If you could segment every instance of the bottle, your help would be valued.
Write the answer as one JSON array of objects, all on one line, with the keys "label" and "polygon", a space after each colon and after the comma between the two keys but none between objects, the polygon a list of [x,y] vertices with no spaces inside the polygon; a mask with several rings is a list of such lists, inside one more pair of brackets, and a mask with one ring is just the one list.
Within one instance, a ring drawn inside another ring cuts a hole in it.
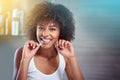
[{"label": "bottle", "polygon": [[19,15],[19,35],[22,35],[20,36],[24,35],[23,31],[24,23],[24,11],[22,9],[18,11]]},{"label": "bottle", "polygon": [[6,14],[5,23],[5,35],[9,35],[10,33],[10,13],[9,10]]},{"label": "bottle", "polygon": [[19,34],[19,20],[18,9],[13,9],[12,14],[12,35],[14,36],[18,36]]},{"label": "bottle", "polygon": [[4,35],[4,17],[2,8],[0,6],[0,35]]}]

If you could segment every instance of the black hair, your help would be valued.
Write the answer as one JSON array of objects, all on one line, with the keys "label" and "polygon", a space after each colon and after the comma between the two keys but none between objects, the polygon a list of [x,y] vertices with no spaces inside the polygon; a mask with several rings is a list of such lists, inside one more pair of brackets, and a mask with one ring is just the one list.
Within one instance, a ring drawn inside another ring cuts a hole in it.
[{"label": "black hair", "polygon": [[60,27],[60,32],[59,39],[63,39],[65,40],[72,41],[75,37],[74,38],[75,29],[73,17],[72,12],[67,8],[61,4],[56,4],[48,2],[44,2],[40,3],[33,7],[27,15],[25,22],[26,22],[25,25],[25,30],[27,37],[31,40],[37,41],[36,34],[36,27],[38,22],[45,20],[52,20],[58,23]]}]

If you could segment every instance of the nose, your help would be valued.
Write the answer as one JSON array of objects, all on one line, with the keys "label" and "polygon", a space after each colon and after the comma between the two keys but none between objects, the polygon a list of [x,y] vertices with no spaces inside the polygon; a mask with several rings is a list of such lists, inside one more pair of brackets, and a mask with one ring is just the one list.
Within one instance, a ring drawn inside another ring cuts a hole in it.
[{"label": "nose", "polygon": [[42,32],[42,36],[45,37],[49,35],[49,31],[46,29]]}]

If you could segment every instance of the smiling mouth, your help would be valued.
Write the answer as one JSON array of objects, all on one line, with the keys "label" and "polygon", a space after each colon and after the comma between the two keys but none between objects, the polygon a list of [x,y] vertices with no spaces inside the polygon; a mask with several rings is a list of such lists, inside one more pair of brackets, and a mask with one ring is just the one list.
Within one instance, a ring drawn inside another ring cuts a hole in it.
[{"label": "smiling mouth", "polygon": [[48,39],[41,38],[40,41],[42,44],[46,44],[50,43],[50,41],[52,40]]}]

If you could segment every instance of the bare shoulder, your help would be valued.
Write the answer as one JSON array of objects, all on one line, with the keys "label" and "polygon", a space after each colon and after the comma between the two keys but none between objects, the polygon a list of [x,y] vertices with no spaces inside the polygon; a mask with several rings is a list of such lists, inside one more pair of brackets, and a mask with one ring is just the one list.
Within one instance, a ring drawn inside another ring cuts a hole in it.
[{"label": "bare shoulder", "polygon": [[14,58],[15,63],[18,62],[20,62],[22,57],[22,55],[23,47],[20,48],[15,51]]},{"label": "bare shoulder", "polygon": [[13,70],[14,68],[13,75],[13,80],[16,80],[17,73],[19,69],[22,56],[23,47],[20,48],[19,48],[15,51],[14,58],[14,63]]}]

